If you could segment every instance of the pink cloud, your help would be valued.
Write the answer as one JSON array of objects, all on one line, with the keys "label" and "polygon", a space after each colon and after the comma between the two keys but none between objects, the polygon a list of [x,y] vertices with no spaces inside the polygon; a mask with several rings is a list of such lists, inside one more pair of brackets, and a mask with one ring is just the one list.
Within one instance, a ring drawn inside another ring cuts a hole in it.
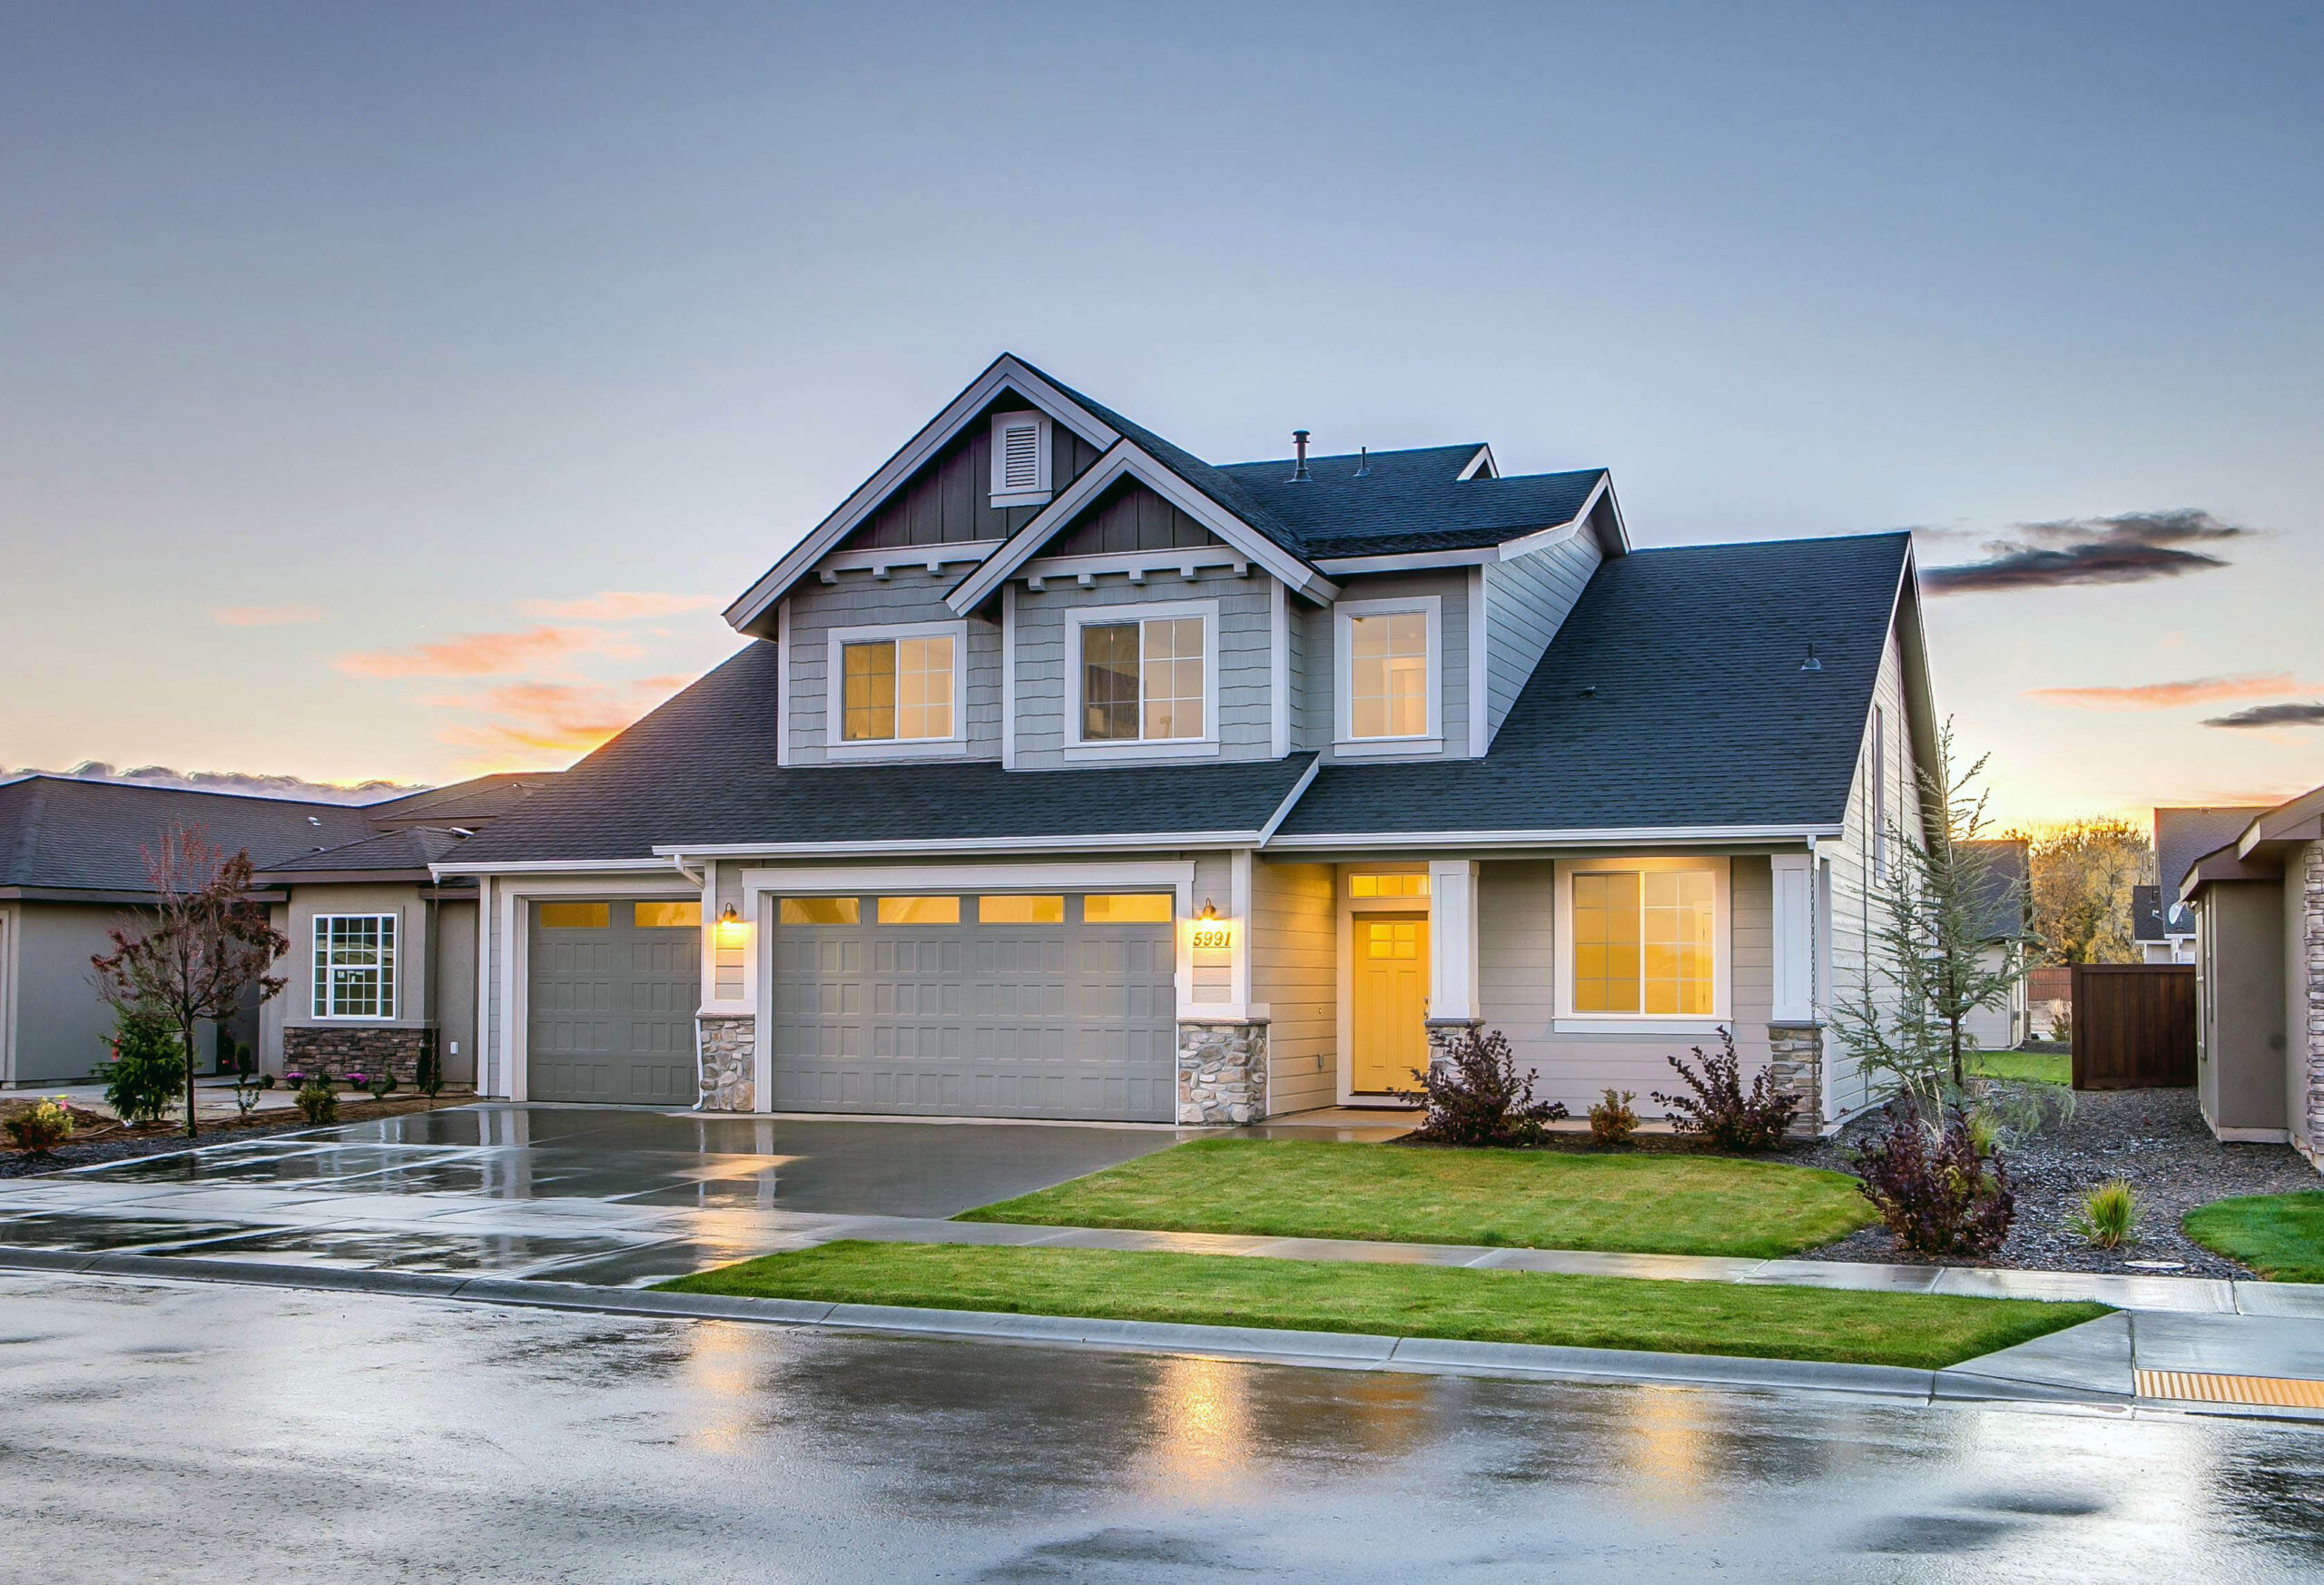
[{"label": "pink cloud", "polygon": [[606,591],[588,597],[566,601],[530,599],[520,602],[521,608],[530,615],[566,620],[618,622],[676,615],[719,607],[725,602],[717,596],[687,596],[663,592]]},{"label": "pink cloud", "polygon": [[213,607],[207,613],[213,622],[228,627],[250,627],[304,624],[319,621],[328,615],[325,608],[314,605],[295,604],[275,606],[254,605]]},{"label": "pink cloud", "polygon": [[596,630],[544,626],[519,633],[485,633],[467,635],[444,643],[339,655],[332,662],[337,668],[351,674],[380,678],[495,675],[523,672],[539,665],[601,647],[601,635]]},{"label": "pink cloud", "polygon": [[486,763],[498,768],[519,768],[507,763],[512,757],[537,762],[541,755],[576,756],[597,747],[691,679],[673,674],[615,684],[523,682],[493,687],[478,695],[431,696],[422,703],[499,718],[483,722],[448,724],[437,733],[438,740],[486,752]]},{"label": "pink cloud", "polygon": [[2120,711],[2163,710],[2230,700],[2262,697],[2299,691],[2291,673],[2205,677],[2183,681],[2122,686],[2058,687],[2026,690],[2024,696],[2046,703],[2075,708]]}]

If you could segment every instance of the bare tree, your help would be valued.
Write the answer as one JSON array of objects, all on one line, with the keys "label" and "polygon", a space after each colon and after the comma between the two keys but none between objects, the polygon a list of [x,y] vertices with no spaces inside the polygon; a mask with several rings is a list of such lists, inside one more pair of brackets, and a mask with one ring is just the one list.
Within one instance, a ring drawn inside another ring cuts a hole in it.
[{"label": "bare tree", "polygon": [[281,992],[287,981],[267,971],[289,949],[288,939],[271,928],[265,906],[249,900],[254,866],[246,850],[229,855],[212,844],[202,826],[174,822],[163,832],[160,850],[143,850],[155,906],[137,920],[137,931],[117,926],[108,932],[114,950],[91,958],[100,995],[117,1010],[143,1012],[179,1029],[183,1063],[186,1136],[196,1137],[194,1031],[198,1021],[231,1019],[253,988],[263,1001]]}]

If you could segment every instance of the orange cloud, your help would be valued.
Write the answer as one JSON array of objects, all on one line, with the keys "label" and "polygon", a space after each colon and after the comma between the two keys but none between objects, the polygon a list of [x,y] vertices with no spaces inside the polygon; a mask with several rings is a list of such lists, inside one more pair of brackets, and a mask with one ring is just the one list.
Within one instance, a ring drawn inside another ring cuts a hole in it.
[{"label": "orange cloud", "polygon": [[2046,703],[2075,708],[2122,711],[2164,710],[2215,702],[2276,695],[2300,690],[2291,673],[2206,677],[2186,681],[2122,686],[2059,687],[2027,690],[2023,695]]},{"label": "orange cloud", "polygon": [[211,608],[208,613],[213,623],[231,627],[251,627],[311,623],[321,619],[329,613],[322,607],[311,605],[288,605],[278,606],[230,606]]},{"label": "orange cloud", "polygon": [[601,636],[596,630],[544,626],[520,633],[487,633],[466,635],[445,643],[339,655],[332,662],[338,669],[357,675],[382,678],[436,676],[481,676],[522,672],[543,663],[600,647]]},{"label": "orange cloud", "polygon": [[664,675],[613,685],[527,681],[493,688],[477,696],[432,696],[422,703],[501,717],[486,723],[448,724],[437,734],[440,741],[485,751],[490,755],[528,757],[537,762],[541,754],[575,756],[595,749],[691,679],[682,675]]},{"label": "orange cloud", "polygon": [[530,615],[567,620],[616,622],[675,615],[715,608],[725,603],[717,596],[688,596],[657,592],[606,591],[586,598],[566,601],[527,599],[519,604]]}]

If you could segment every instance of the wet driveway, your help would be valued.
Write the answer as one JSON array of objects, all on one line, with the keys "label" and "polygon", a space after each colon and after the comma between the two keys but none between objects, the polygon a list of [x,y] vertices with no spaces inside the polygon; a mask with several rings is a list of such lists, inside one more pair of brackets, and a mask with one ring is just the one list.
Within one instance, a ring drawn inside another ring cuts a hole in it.
[{"label": "wet driveway", "polygon": [[12,1275],[0,1278],[0,1435],[8,1551],[49,1580],[317,1580],[1164,1581],[1228,1577],[1300,1580],[2279,1580],[2324,1573],[2324,1438],[2307,1429],[2248,1422],[1886,1404],[1801,1396],[1390,1375],[970,1343],[880,1340],[717,1323],[576,1315],[392,1298]]},{"label": "wet driveway", "polygon": [[0,1185],[0,1245],[209,1255],[291,1264],[530,1276],[616,1285],[640,1284],[786,1246],[803,1232],[850,1216],[944,1217],[1167,1147],[1185,1136],[1166,1128],[714,1117],[635,1109],[485,1104],[398,1117],[319,1132],[235,1142]]}]

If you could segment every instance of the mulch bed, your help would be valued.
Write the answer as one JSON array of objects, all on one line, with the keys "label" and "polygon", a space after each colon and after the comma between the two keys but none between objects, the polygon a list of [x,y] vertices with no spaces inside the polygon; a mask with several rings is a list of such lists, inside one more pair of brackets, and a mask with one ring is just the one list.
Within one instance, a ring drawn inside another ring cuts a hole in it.
[{"label": "mulch bed", "polygon": [[[133,1129],[108,1117],[74,1108],[75,1137],[47,1156],[31,1156],[15,1149],[0,1136],[0,1178],[31,1176],[81,1167],[181,1150],[197,1145],[240,1141],[306,1129],[310,1126],[296,1109],[255,1112],[245,1117],[202,1117],[197,1140],[187,1141],[181,1119]],[[341,1098],[338,1119],[341,1125],[471,1103],[474,1096],[446,1094],[433,1100],[419,1095],[356,1102]],[[0,1103],[0,1114],[14,1108],[11,1103]],[[28,1096],[22,1104],[28,1106],[39,1098]]]}]

